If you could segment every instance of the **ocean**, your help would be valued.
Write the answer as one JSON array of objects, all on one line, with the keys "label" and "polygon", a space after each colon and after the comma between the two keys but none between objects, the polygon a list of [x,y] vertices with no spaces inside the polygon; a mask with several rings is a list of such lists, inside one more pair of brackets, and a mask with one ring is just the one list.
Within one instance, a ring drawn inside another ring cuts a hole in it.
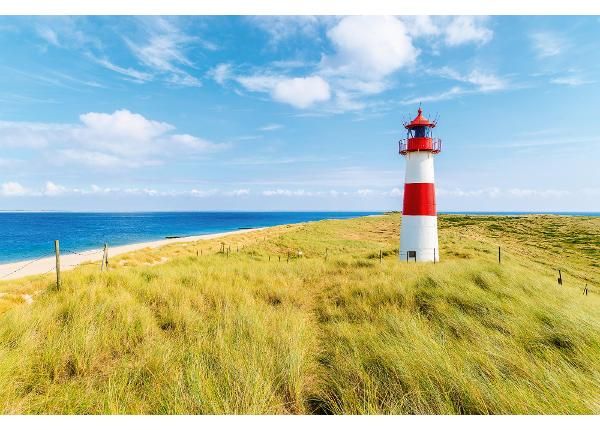
[{"label": "ocean", "polygon": [[104,243],[114,246],[158,240],[173,236],[186,236],[225,232],[249,228],[270,226],[327,219],[344,219],[380,213],[382,212],[157,212],[113,213],[36,212],[0,212],[0,263],[7,263],[50,256],[54,251],[54,239],[60,240],[61,250],[78,252],[101,248]]}]

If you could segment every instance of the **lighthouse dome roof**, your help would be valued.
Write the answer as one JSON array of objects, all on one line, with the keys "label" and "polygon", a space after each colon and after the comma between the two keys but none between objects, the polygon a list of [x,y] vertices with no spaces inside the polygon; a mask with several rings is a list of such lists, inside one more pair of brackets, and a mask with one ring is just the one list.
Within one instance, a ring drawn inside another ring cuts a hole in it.
[{"label": "lighthouse dome roof", "polygon": [[419,107],[417,116],[409,123],[405,124],[405,128],[409,129],[420,126],[435,127],[436,124],[425,117],[424,117],[422,113],[422,109]]}]

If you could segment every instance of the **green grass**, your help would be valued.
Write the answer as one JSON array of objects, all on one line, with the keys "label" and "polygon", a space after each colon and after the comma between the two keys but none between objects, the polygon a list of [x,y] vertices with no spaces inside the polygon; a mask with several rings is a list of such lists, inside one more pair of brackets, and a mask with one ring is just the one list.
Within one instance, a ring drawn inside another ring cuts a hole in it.
[{"label": "green grass", "polygon": [[[512,217],[441,216],[440,221],[441,264],[400,263],[396,257],[400,217],[393,215],[279,227],[215,240],[139,251],[110,260],[112,270],[103,274],[90,265],[63,274],[63,289],[54,291],[51,274],[0,284],[0,320],[0,411],[4,413],[297,414],[322,413],[393,414],[522,413],[600,413],[600,242],[600,219],[550,216]],[[217,253],[222,239],[233,250],[229,257]],[[564,286],[556,285],[557,267],[563,270]],[[32,305],[24,304],[22,293],[34,296]],[[497,247],[502,246],[502,264],[497,264]],[[581,293],[586,282],[591,290],[587,297]],[[379,250],[386,256],[380,264]]]}]

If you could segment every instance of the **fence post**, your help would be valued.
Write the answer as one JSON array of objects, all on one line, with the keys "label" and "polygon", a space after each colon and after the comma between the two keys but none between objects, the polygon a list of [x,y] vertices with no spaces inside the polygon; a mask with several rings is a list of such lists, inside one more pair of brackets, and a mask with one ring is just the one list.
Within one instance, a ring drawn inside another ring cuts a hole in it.
[{"label": "fence post", "polygon": [[108,270],[108,266],[107,251],[107,245],[105,242],[103,249],[103,259],[101,269],[101,272],[103,269]]},{"label": "fence post", "polygon": [[501,248],[499,245],[498,250],[498,261],[500,265],[501,263]]},{"label": "fence post", "polygon": [[59,290],[61,286],[61,282],[60,263],[60,253],[59,240],[55,240],[55,246],[56,266],[56,289]]},{"label": "fence post", "polygon": [[288,250],[287,255],[287,262],[289,263],[290,254]]},{"label": "fence post", "polygon": [[380,249],[379,255],[380,263],[382,263],[382,250]]},{"label": "fence post", "polygon": [[563,284],[562,276],[561,271],[559,268],[558,271],[559,275],[558,280],[558,284],[561,285]]}]

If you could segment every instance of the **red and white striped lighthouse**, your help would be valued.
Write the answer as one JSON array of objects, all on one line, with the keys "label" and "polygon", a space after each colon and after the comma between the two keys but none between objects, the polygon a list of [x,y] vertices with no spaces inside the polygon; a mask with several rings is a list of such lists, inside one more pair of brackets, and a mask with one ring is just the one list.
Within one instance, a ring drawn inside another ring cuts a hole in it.
[{"label": "red and white striped lighthouse", "polygon": [[434,155],[441,151],[441,140],[432,136],[432,130],[436,125],[436,121],[430,121],[422,115],[420,106],[417,115],[411,122],[403,124],[407,130],[407,138],[399,141],[399,153],[406,158],[406,166],[403,205],[400,244],[400,259],[408,261],[434,262],[439,260],[439,251],[437,227],[437,216],[435,198],[434,163]]}]

